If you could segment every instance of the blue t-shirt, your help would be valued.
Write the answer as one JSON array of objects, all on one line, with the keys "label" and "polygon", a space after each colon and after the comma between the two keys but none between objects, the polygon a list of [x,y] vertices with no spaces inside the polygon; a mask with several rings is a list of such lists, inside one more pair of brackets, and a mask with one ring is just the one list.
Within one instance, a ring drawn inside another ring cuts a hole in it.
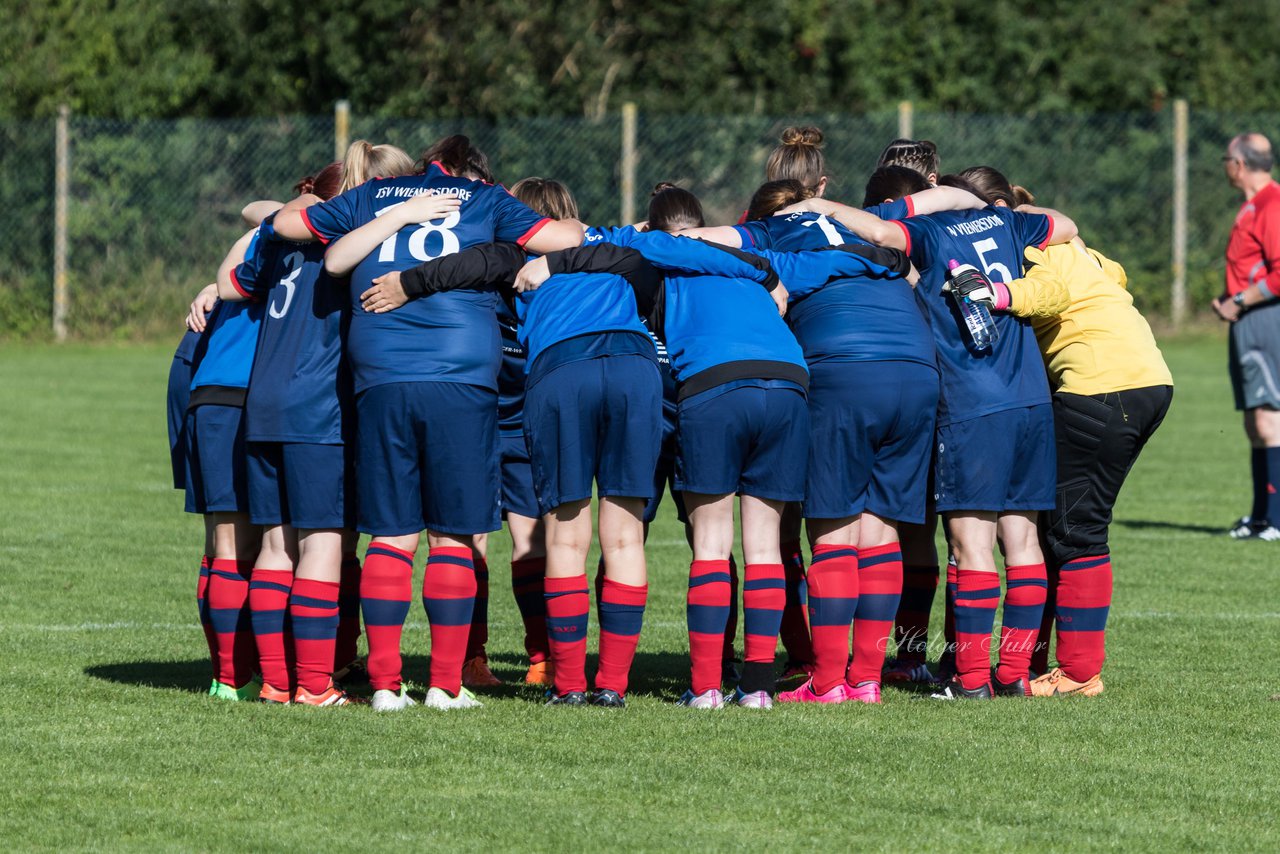
[{"label": "blue t-shirt", "polygon": [[[520,293],[516,301],[520,340],[527,352],[527,370],[532,368],[541,354],[553,345],[579,336],[607,332],[631,332],[648,338],[648,331],[640,320],[633,290],[623,277],[610,273],[574,273],[552,275],[536,290]],[[586,245],[608,240],[612,229],[589,228],[585,236]]]},{"label": "blue t-shirt", "polygon": [[[786,317],[810,365],[825,361],[906,361],[935,366],[933,338],[913,289],[904,280],[876,281],[860,275],[838,280],[807,293],[794,293]],[[746,247],[790,251],[866,243],[832,219],[814,213],[803,212],[753,221],[737,226]],[[893,212],[907,214],[904,202],[895,202]]]},{"label": "blue t-shirt", "polygon": [[343,338],[349,315],[344,281],[331,279],[323,270],[324,247],[318,243],[264,242],[234,271],[233,282],[243,294],[261,299],[266,306],[246,401],[246,438],[251,441],[327,444],[341,444],[352,398],[351,379],[343,355]]},{"label": "blue t-shirt", "polygon": [[993,280],[1008,284],[1023,274],[1023,250],[1029,246],[1045,247],[1052,233],[1052,220],[1040,214],[1027,214],[995,206],[977,210],[945,212],[911,218],[898,223],[907,236],[907,252],[922,275],[917,289],[928,310],[936,344],[941,383],[938,424],[945,425],[1001,411],[1050,402],[1049,387],[1030,321],[1003,313],[994,313],[998,336],[990,351],[975,354],[967,347],[963,321],[952,298],[940,291],[948,277],[948,262],[952,259],[984,271]]},{"label": "blue t-shirt", "polygon": [[495,289],[449,291],[411,301],[395,311],[379,314],[362,311],[359,297],[376,278],[391,271],[401,271],[472,246],[497,241],[524,243],[549,221],[519,202],[502,187],[449,174],[434,163],[425,174],[373,180],[302,212],[307,225],[324,243],[340,237],[408,199],[423,193],[454,195],[462,199],[461,209],[440,220],[404,227],[363,260],[352,273],[350,283],[352,318],[347,342],[357,392],[384,383],[441,381],[471,384],[494,390],[501,359],[501,345],[496,316],[498,297]]}]

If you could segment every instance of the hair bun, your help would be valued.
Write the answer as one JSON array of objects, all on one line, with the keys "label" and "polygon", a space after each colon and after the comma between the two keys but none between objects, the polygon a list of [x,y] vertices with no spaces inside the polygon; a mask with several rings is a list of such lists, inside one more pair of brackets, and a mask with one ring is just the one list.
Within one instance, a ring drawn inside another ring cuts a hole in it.
[{"label": "hair bun", "polygon": [[799,127],[793,126],[785,128],[780,139],[782,145],[791,146],[819,146],[823,143],[824,137],[822,132],[819,128],[812,126]]},{"label": "hair bun", "polygon": [[1033,204],[1035,200],[1035,196],[1030,191],[1023,187],[1015,184],[1012,189],[1016,207]]},{"label": "hair bun", "polygon": [[315,186],[315,176],[307,176],[299,181],[295,186],[295,192],[300,195],[313,193]]},{"label": "hair bun", "polygon": [[662,181],[655,185],[655,186],[651,192],[651,197],[658,195],[658,194],[667,190],[678,189],[677,185],[668,181]]}]

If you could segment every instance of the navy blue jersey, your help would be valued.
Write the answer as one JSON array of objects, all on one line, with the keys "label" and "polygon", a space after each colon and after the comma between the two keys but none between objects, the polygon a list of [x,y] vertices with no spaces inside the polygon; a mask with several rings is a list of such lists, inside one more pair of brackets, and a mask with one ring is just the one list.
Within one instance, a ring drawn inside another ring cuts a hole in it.
[{"label": "navy blue jersey", "polygon": [[949,260],[972,265],[996,281],[1008,283],[1022,275],[1023,250],[1029,246],[1045,247],[1052,233],[1052,221],[1045,215],[1020,213],[1000,206],[975,210],[944,212],[898,222],[906,235],[908,253],[922,275],[917,289],[927,309],[935,338],[942,386],[938,423],[944,425],[1000,411],[1050,402],[1049,388],[1033,330],[1027,320],[1003,313],[994,314],[999,336],[989,352],[974,355],[965,344],[963,322],[952,298],[940,291],[946,281]]},{"label": "navy blue jersey", "polygon": [[344,281],[331,279],[323,270],[324,248],[321,244],[261,241],[256,251],[234,270],[233,283],[243,294],[263,300],[266,305],[246,402],[246,439],[257,442],[336,444],[344,442],[344,424],[352,399],[351,381],[343,355],[343,337],[349,317]]},{"label": "navy blue jersey", "polygon": [[500,301],[498,311],[498,321],[501,339],[501,364],[497,382],[499,430],[505,434],[517,434],[522,432],[526,371],[526,353],[518,334],[518,319],[505,301]]},{"label": "navy blue jersey", "polygon": [[498,297],[494,287],[435,294],[412,301],[393,312],[379,314],[362,311],[359,298],[375,278],[393,270],[404,270],[475,245],[501,240],[523,244],[549,221],[519,202],[502,187],[450,175],[434,163],[424,175],[372,180],[324,203],[306,209],[303,214],[308,226],[324,243],[344,235],[409,198],[424,193],[455,195],[463,201],[460,209],[441,220],[407,226],[388,239],[356,267],[350,279],[352,318],[348,339],[348,353],[357,392],[379,384],[434,381],[464,383],[495,389],[501,358],[501,345],[496,316]]},{"label": "navy blue jersey", "polygon": [[[824,361],[905,361],[935,365],[933,339],[913,289],[904,281],[875,282],[859,275],[833,282],[811,292],[793,291],[787,319],[810,365]],[[784,251],[794,251],[840,245],[866,245],[863,241],[838,223],[822,215],[805,212],[753,221],[737,227],[747,247]],[[897,202],[901,213],[906,213],[906,203]],[[794,284],[784,279],[789,291]]]}]

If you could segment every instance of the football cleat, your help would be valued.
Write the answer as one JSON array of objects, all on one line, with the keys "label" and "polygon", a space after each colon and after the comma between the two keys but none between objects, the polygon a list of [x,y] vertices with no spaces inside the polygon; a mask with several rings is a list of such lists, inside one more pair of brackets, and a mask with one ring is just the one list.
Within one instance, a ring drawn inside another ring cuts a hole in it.
[{"label": "football cleat", "polygon": [[1060,668],[1055,668],[1048,673],[1035,679],[1030,682],[1030,695],[1038,697],[1063,696],[1070,695],[1095,696],[1104,692],[1104,685],[1099,674],[1083,682],[1078,682],[1069,678]]},{"label": "football cleat", "polygon": [[882,682],[887,683],[908,683],[932,685],[937,684],[939,680],[929,669],[925,662],[916,662],[899,659],[894,659],[887,662],[882,672]]},{"label": "football cleat", "polygon": [[260,683],[251,680],[239,689],[219,681],[214,684],[210,696],[220,700],[235,702],[256,700],[260,690]]},{"label": "football cleat", "polygon": [[257,700],[263,703],[270,704],[289,705],[293,697],[289,691],[275,688],[268,683],[263,682],[261,686]]},{"label": "football cleat", "polygon": [[957,673],[956,669],[954,652],[945,652],[939,659],[935,679],[937,683],[946,683],[952,681]]},{"label": "football cleat", "polygon": [[795,679],[806,679],[812,674],[813,668],[812,663],[802,662],[791,660],[785,661],[783,672],[777,681],[782,682]]},{"label": "football cleat", "polygon": [[687,690],[681,698],[677,701],[677,705],[693,709],[702,709],[711,710],[724,708],[725,702],[725,696],[720,690],[714,688],[700,694],[695,695],[691,690]]},{"label": "football cleat", "polygon": [[217,695],[218,691],[218,687],[219,683],[216,677],[214,677],[211,682],[207,695],[213,697]]},{"label": "football cleat", "polygon": [[1262,532],[1272,527],[1269,521],[1264,519],[1254,520],[1249,516],[1244,516],[1237,520],[1227,532],[1229,537],[1239,540],[1256,538]]},{"label": "football cleat", "polygon": [[848,698],[845,689],[845,682],[840,682],[822,694],[818,694],[814,689],[811,677],[794,690],[779,692],[776,700],[781,703],[809,703],[832,704],[845,702]]},{"label": "football cleat", "polygon": [[530,685],[549,687],[553,684],[554,670],[552,663],[548,660],[542,661],[530,664],[524,678],[524,683]]},{"label": "football cleat", "polygon": [[322,707],[352,705],[363,704],[361,700],[348,694],[342,689],[334,684],[331,680],[326,690],[317,694],[313,694],[300,686],[296,691],[293,698],[294,704]]},{"label": "football cleat", "polygon": [[571,691],[561,695],[550,695],[548,700],[545,705],[550,706],[560,705],[567,706],[585,706],[588,702],[586,694],[580,691]]},{"label": "football cleat", "polygon": [[763,709],[771,709],[774,704],[769,692],[762,690],[748,693],[736,688],[731,701],[742,708]]},{"label": "football cleat", "polygon": [[625,708],[625,700],[624,696],[610,689],[598,689],[590,696],[590,704],[594,706],[613,708]]},{"label": "football cleat", "polygon": [[1270,525],[1256,533],[1253,538],[1269,542],[1280,541],[1280,529]]},{"label": "football cleat", "polygon": [[881,704],[881,687],[880,683],[868,680],[861,682],[856,685],[845,684],[846,700],[860,702],[868,704]]},{"label": "football cleat", "polygon": [[995,696],[1031,696],[1028,677],[1019,677],[1008,683],[1002,681],[996,676],[997,672],[994,667],[991,672],[991,686]]},{"label": "football cleat", "polygon": [[431,687],[427,692],[424,702],[425,707],[443,711],[478,708],[483,706],[467,688],[461,688],[456,696],[452,696],[444,690],[438,687]]},{"label": "football cleat", "polygon": [[990,684],[984,684],[974,689],[966,689],[958,679],[953,679],[945,684],[941,690],[930,695],[932,699],[947,700],[990,700],[993,696]]},{"label": "football cleat", "polygon": [[371,704],[373,710],[378,712],[391,711],[399,711],[417,704],[408,696],[406,688],[402,685],[401,689],[397,692],[387,689],[375,690]]},{"label": "football cleat", "polygon": [[462,670],[462,684],[469,688],[479,688],[500,686],[502,683],[491,671],[484,656],[480,655],[467,660],[464,664]]}]

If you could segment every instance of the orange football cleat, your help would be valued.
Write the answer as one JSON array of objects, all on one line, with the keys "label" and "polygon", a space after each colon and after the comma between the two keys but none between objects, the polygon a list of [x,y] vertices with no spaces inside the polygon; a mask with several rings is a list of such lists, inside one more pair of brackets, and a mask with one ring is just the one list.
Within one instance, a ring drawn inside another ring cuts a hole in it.
[{"label": "orange football cleat", "polygon": [[502,682],[493,674],[487,664],[485,657],[481,656],[475,656],[464,663],[462,671],[462,684],[469,688],[479,688],[500,686]]},{"label": "orange football cleat", "polygon": [[554,668],[550,660],[544,660],[539,662],[530,664],[524,679],[525,684],[538,686],[551,687],[553,684]]},{"label": "orange football cleat", "polygon": [[350,695],[330,681],[328,688],[319,694],[312,694],[303,687],[299,687],[294,695],[293,702],[297,704],[315,706],[337,706],[361,704],[365,701]]},{"label": "orange football cleat", "polygon": [[287,689],[278,689],[265,682],[261,686],[258,698],[260,702],[271,704],[287,705],[291,702],[292,696]]},{"label": "orange football cleat", "polygon": [[1035,697],[1063,696],[1070,695],[1095,696],[1104,692],[1104,684],[1098,674],[1083,682],[1078,682],[1067,677],[1059,667],[1031,681],[1030,686],[1031,695]]}]

